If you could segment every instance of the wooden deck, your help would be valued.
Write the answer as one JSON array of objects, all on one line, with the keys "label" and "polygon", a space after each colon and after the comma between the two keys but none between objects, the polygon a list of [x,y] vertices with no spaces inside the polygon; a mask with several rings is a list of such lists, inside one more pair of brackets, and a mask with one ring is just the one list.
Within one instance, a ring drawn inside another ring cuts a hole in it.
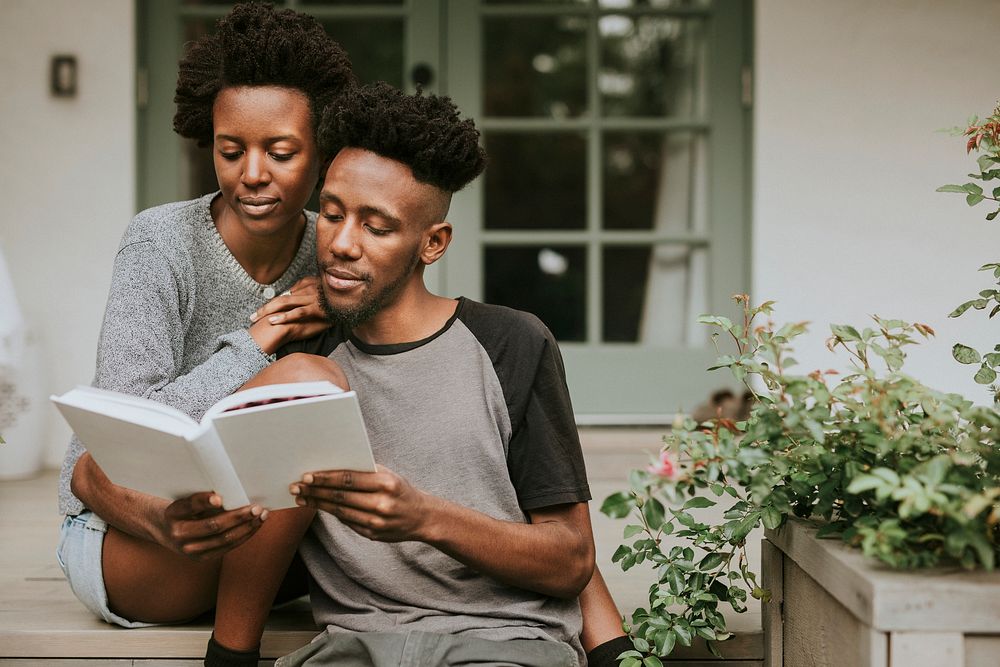
[{"label": "wooden deck", "polygon": [[[0,482],[0,667],[52,665],[56,667],[143,665],[149,667],[193,667],[200,664],[211,629],[207,622],[179,626],[129,630],[110,626],[92,617],[73,596],[54,557],[61,518],[56,509],[56,471],[50,471],[32,480]],[[610,520],[597,511],[604,497],[624,487],[629,469],[647,464],[647,453],[659,448],[661,430],[646,428],[591,428],[581,429],[593,497],[592,508],[598,561],[619,607],[625,614],[645,603],[652,572],[641,567],[624,574],[610,560],[620,538],[624,522]],[[262,642],[263,666],[309,641],[316,632],[304,600],[272,614]],[[752,608],[748,614],[728,616],[737,636],[722,646],[728,664],[745,666],[762,665],[763,643],[759,608]],[[671,664],[705,665],[718,664],[701,646],[676,655]],[[759,564],[759,551],[751,556]]]}]

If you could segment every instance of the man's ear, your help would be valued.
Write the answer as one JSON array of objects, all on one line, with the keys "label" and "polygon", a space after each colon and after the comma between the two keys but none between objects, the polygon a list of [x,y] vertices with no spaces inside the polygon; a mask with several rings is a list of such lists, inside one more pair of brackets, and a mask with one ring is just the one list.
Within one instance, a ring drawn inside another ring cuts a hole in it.
[{"label": "man's ear", "polygon": [[452,238],[452,227],[448,221],[441,221],[430,226],[424,233],[420,255],[421,262],[425,265],[433,264],[443,256]]}]

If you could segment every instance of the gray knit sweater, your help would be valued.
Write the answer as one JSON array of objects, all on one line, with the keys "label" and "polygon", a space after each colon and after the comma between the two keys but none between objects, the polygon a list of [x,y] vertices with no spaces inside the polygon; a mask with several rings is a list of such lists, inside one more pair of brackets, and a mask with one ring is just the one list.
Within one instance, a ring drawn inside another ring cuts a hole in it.
[{"label": "gray knit sweater", "polygon": [[[233,256],[216,230],[209,209],[215,193],[194,200],[163,205],[139,213],[127,228],[114,261],[112,280],[98,347],[93,386],[142,396],[173,406],[197,420],[216,401],[229,394],[264,368],[272,360],[259,349],[247,330],[252,312],[305,276],[315,273],[315,213],[307,213],[306,231],[297,253],[285,273],[271,285],[261,285],[252,279]],[[71,472],[84,449],[75,435],[71,440],[62,468],[59,486],[59,511],[64,514],[78,515],[85,507],[70,491]]]}]

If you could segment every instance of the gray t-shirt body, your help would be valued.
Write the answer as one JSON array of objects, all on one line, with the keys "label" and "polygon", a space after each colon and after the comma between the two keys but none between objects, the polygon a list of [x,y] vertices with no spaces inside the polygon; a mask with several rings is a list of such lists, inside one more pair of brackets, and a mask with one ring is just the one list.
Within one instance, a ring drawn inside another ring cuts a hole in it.
[{"label": "gray t-shirt body", "polygon": [[[376,461],[404,477],[417,488],[503,521],[527,522],[526,510],[591,499],[559,350],[549,331],[533,316],[506,308],[460,299],[456,313],[443,329],[425,340],[399,345],[372,346],[347,336],[337,326],[323,336],[323,342],[301,350],[325,353],[340,364],[359,396]],[[579,638],[581,619],[578,601],[558,599],[504,584],[465,565],[429,545],[419,542],[387,543],[371,541],[350,530],[330,514],[320,513],[300,550],[314,580],[312,603],[317,622],[331,631],[420,631],[470,635],[495,640],[544,638],[569,643],[584,660]]]},{"label": "gray t-shirt body", "polygon": [[[271,285],[258,284],[241,266],[218,233],[209,208],[217,192],[189,201],[167,204],[143,211],[132,220],[124,235],[115,258],[111,286],[100,336],[93,386],[148,398],[173,406],[197,420],[214,403],[237,389],[271,362],[248,333],[250,314],[303,277],[315,273],[315,214],[307,212],[305,232],[296,255],[285,273]],[[74,465],[85,450],[74,435],[64,460],[59,485],[59,512],[76,515],[85,507],[69,490]]]}]

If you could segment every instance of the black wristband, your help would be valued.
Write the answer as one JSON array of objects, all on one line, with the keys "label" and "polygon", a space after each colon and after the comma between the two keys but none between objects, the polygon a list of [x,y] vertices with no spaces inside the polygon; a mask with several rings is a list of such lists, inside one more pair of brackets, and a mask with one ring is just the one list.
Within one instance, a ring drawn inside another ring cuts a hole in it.
[{"label": "black wristband", "polygon": [[618,667],[619,662],[616,660],[617,656],[626,651],[634,650],[634,646],[631,640],[628,636],[620,636],[605,642],[597,646],[587,653],[587,658],[589,667]]},{"label": "black wristband", "polygon": [[204,661],[205,667],[257,667],[260,656],[260,648],[249,651],[236,651],[219,644],[215,639],[213,634],[209,640]]}]

